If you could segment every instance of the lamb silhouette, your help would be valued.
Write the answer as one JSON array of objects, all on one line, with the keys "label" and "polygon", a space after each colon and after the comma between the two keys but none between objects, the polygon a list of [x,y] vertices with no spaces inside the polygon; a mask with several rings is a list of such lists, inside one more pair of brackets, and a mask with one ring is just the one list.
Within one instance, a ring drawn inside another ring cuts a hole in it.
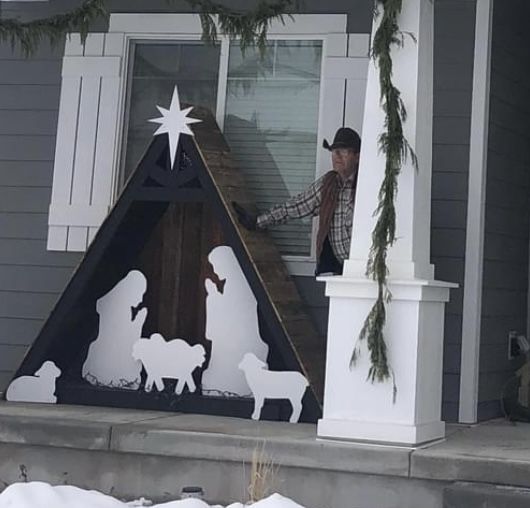
[{"label": "lamb silhouette", "polygon": [[6,393],[6,400],[14,402],[30,402],[53,403],[57,403],[57,397],[55,396],[56,380],[61,374],[61,370],[51,361],[46,361],[35,373],[33,376],[22,376],[15,379],[10,383]]},{"label": "lamb silhouette", "polygon": [[194,392],[196,388],[192,375],[195,369],[203,365],[205,358],[205,351],[203,345],[196,345],[192,346],[182,339],[177,339],[166,341],[161,334],[156,333],[151,335],[150,339],[140,339],[134,343],[132,353],[134,359],[142,362],[147,374],[147,378],[144,391],[150,392],[154,383],[158,391],[162,391],[164,387],[163,378],[178,379],[175,389],[175,394],[180,395],[187,384],[189,392]]},{"label": "lamb silhouette", "polygon": [[288,399],[292,405],[293,411],[289,420],[292,424],[298,422],[302,409],[302,399],[308,385],[308,381],[301,373],[293,371],[269,371],[267,364],[258,359],[253,353],[246,353],[239,364],[239,368],[243,371],[254,398],[254,410],[251,417],[255,420],[259,419],[265,399]]}]

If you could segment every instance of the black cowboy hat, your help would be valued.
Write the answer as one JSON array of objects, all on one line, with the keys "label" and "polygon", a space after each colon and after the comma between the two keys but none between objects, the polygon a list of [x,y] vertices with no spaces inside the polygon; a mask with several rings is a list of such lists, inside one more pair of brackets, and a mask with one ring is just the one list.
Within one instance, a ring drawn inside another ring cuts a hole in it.
[{"label": "black cowboy hat", "polygon": [[360,152],[361,139],[358,133],[352,129],[347,127],[342,127],[337,130],[333,142],[331,146],[325,138],[323,142],[323,147],[328,150],[332,150],[336,148],[349,148],[353,149],[356,153]]}]

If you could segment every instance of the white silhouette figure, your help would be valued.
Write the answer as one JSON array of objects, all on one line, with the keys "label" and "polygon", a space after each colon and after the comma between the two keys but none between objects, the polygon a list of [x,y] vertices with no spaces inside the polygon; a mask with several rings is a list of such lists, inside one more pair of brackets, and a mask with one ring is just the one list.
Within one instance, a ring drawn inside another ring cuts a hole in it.
[{"label": "white silhouette figure", "polygon": [[220,280],[225,280],[223,292],[219,292],[216,285],[209,279],[205,279],[206,296],[206,338],[212,342],[211,354],[208,368],[202,373],[202,391],[215,391],[243,396],[250,396],[250,389],[244,375],[237,367],[246,353],[252,353],[263,361],[267,361],[268,347],[262,340],[259,331],[256,299],[241,269],[233,250],[227,246],[219,246],[211,251],[208,258]]},{"label": "white silhouette figure", "polygon": [[51,361],[46,361],[35,373],[33,376],[22,376],[15,379],[10,383],[6,393],[6,400],[14,402],[30,402],[53,403],[57,403],[57,397],[55,396],[56,380],[61,374],[61,370]]},{"label": "white silhouette figure", "polygon": [[151,335],[151,339],[140,339],[133,346],[133,358],[142,362],[147,374],[147,378],[144,391],[150,392],[154,383],[158,391],[162,391],[164,387],[163,378],[178,379],[174,392],[179,395],[187,384],[189,392],[194,392],[196,388],[192,375],[195,369],[203,365],[205,358],[205,351],[202,345],[190,345],[185,341],[178,338],[167,342],[161,334],[156,333]]},{"label": "white silhouette figure", "polygon": [[254,410],[251,417],[255,420],[259,419],[265,399],[288,399],[292,405],[293,411],[289,420],[292,424],[298,422],[302,409],[302,400],[308,385],[308,381],[301,373],[293,371],[269,371],[267,364],[258,359],[254,354],[245,354],[239,366],[245,375],[254,397]]},{"label": "white silhouette figure", "polygon": [[100,317],[98,337],[89,346],[88,354],[82,369],[82,376],[92,384],[120,387],[130,389],[138,389],[140,382],[141,362],[133,358],[132,353],[133,344],[141,337],[142,328],[147,316],[147,308],[141,308],[133,319],[132,314],[132,309],[140,304],[147,287],[146,277],[139,271],[133,270],[109,292],[97,301],[96,309]]}]

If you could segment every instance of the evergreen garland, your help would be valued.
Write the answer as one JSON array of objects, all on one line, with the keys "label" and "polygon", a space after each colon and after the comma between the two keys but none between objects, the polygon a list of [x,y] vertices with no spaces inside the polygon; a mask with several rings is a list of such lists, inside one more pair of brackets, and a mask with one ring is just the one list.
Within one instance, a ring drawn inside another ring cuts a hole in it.
[{"label": "evergreen garland", "polygon": [[[213,43],[217,41],[217,21],[221,32],[232,38],[239,37],[242,50],[255,43],[261,51],[265,51],[267,34],[270,23],[277,18],[283,23],[288,11],[298,5],[298,0],[261,0],[253,10],[239,11],[225,7],[220,3],[209,0],[183,0],[189,5],[200,15],[203,32],[203,39]],[[65,34],[79,32],[83,43],[86,39],[90,23],[100,17],[107,18],[109,14],[106,8],[106,0],[85,0],[78,8],[66,13],[27,22],[22,22],[16,19],[0,19],[0,42],[9,42],[14,48],[18,43],[26,56],[30,56],[37,48],[43,39],[48,39],[53,46],[60,42]],[[176,0],[166,0],[171,4]]]},{"label": "evergreen garland", "polygon": [[34,53],[43,39],[48,39],[53,46],[60,42],[66,33],[79,32],[83,43],[88,33],[90,23],[100,17],[108,15],[105,6],[105,0],[85,0],[79,7],[69,12],[27,22],[22,22],[15,19],[0,19],[0,42],[9,42],[13,48],[19,43],[24,54],[28,56]]},{"label": "evergreen garland", "polygon": [[[387,350],[383,332],[386,321],[386,305],[392,299],[387,284],[388,269],[386,262],[388,250],[396,240],[396,214],[394,202],[397,192],[397,180],[403,164],[409,156],[417,169],[416,155],[403,134],[403,124],[406,120],[406,110],[399,91],[393,83],[392,78],[393,65],[391,55],[392,46],[403,46],[403,36],[399,28],[397,21],[402,9],[402,0],[376,0],[376,16],[382,15],[380,24],[374,36],[371,54],[378,68],[381,92],[380,99],[385,115],[384,131],[378,139],[379,148],[386,158],[384,178],[379,191],[377,207],[374,214],[378,217],[372,236],[372,241],[367,268],[367,275],[376,281],[378,285],[377,299],[366,319],[359,337],[359,341],[366,340],[370,355],[371,365],[367,378],[372,382],[377,381],[381,382],[394,377],[388,361]],[[352,355],[350,366],[354,365],[360,354],[359,344],[356,344]],[[394,398],[396,394],[396,387],[394,382]]]},{"label": "evergreen garland", "polygon": [[276,18],[284,24],[284,16],[289,15],[287,11],[298,6],[298,0],[261,0],[253,10],[243,12],[227,8],[216,2],[209,0],[186,0],[191,6],[199,12],[203,31],[203,39],[210,42],[216,42],[218,37],[216,19],[222,33],[232,38],[239,38],[242,51],[254,44],[263,52],[266,47],[267,34],[270,23]]}]

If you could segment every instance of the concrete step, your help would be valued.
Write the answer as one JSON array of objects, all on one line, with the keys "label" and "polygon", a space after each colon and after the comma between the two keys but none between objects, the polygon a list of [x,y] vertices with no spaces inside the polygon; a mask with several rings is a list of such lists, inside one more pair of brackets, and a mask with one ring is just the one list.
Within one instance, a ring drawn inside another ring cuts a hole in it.
[{"label": "concrete step", "polygon": [[[248,500],[252,455],[263,447],[267,459],[274,463],[274,475],[269,487],[308,508],[443,508],[467,508],[530,507],[530,425],[512,424],[501,421],[473,426],[449,426],[445,440],[415,449],[403,447],[325,440],[318,440],[314,424],[294,424],[223,417],[83,406],[0,403],[0,489],[16,481],[43,481],[53,484],[70,484],[107,493],[125,499],[144,497],[160,502],[177,499],[183,486],[198,485],[205,489],[208,501],[225,503]],[[494,485],[514,485],[526,488],[498,487]]]},{"label": "concrete step", "polygon": [[0,403],[0,488],[18,481],[44,481],[51,484],[69,484],[96,490],[124,499],[144,497],[160,502],[177,499],[183,486],[198,485],[204,488],[207,501],[224,504],[247,500],[253,454],[263,448],[266,461],[272,461],[274,474],[268,483],[271,492],[278,492],[308,508],[441,508],[444,482],[409,477],[411,449],[317,440],[316,425],[247,420],[234,418],[75,406],[49,406]]},{"label": "concrete step", "polygon": [[530,489],[508,486],[493,485],[465,482],[456,482],[444,489],[444,497],[443,504],[444,508],[528,508],[530,505]]}]

